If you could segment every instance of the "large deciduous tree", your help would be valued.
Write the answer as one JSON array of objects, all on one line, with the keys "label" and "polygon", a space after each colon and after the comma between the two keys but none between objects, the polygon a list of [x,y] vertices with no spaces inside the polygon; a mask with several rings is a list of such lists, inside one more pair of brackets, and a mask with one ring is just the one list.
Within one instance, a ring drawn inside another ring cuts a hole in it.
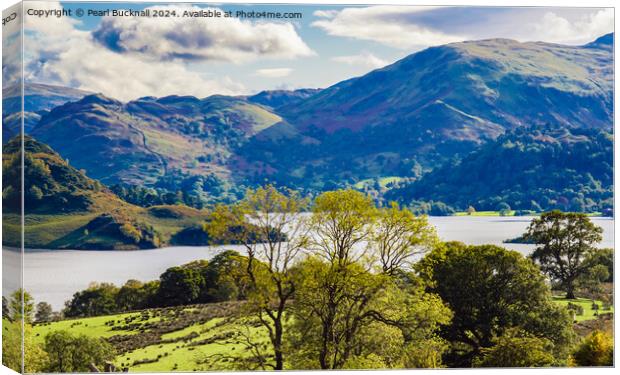
[{"label": "large deciduous tree", "polygon": [[72,300],[65,302],[65,308],[63,311],[66,317],[73,317],[96,316],[100,315],[111,314],[117,311],[116,296],[118,292],[118,288],[114,284],[108,283],[92,283],[87,289],[74,294]]},{"label": "large deciduous tree", "polygon": [[429,223],[425,216],[416,216],[410,211],[406,209],[400,209],[396,203],[392,202],[388,208],[379,210],[375,227],[370,240],[375,250],[383,272],[392,275],[397,271],[410,264],[416,256],[420,256],[432,249],[437,243],[437,238],[435,230]]},{"label": "large deciduous tree", "polygon": [[543,213],[539,218],[533,219],[527,230],[524,238],[535,243],[537,247],[530,257],[540,265],[542,271],[548,275],[553,281],[558,282],[566,292],[566,298],[575,299],[575,288],[577,279],[587,271],[589,265],[584,261],[594,249],[594,245],[602,241],[602,229],[594,224],[584,213],[565,213],[558,211]]},{"label": "large deciduous tree", "polygon": [[325,192],[315,200],[312,213],[309,249],[311,256],[298,266],[298,286],[293,307],[293,345],[296,349],[295,362],[299,367],[329,369],[417,366],[421,364],[415,344],[426,340],[428,347],[441,349],[441,345],[433,345],[433,331],[439,323],[448,323],[451,314],[438,297],[424,293],[417,282],[404,272],[404,268],[414,255],[423,251],[427,245],[434,243],[434,233],[424,220],[416,218],[408,211],[399,209],[396,205],[379,211],[368,196],[352,190]]},{"label": "large deciduous tree", "polygon": [[193,267],[179,266],[167,269],[160,277],[160,284],[157,298],[162,306],[167,306],[188,305],[186,304],[196,303],[203,289],[205,289],[205,280],[200,270]]},{"label": "large deciduous tree", "polygon": [[211,238],[218,241],[243,245],[247,254],[246,275],[250,286],[246,292],[247,306],[263,327],[267,330],[273,353],[273,362],[262,360],[258,361],[260,368],[284,369],[284,316],[288,303],[292,299],[296,288],[292,272],[294,263],[307,242],[307,232],[308,228],[305,218],[301,214],[308,207],[308,201],[292,190],[279,191],[276,187],[270,185],[254,190],[249,190],[243,201],[231,207],[219,206],[215,209],[205,227]]},{"label": "large deciduous tree", "polygon": [[558,365],[567,359],[569,345],[573,339],[571,320],[566,310],[555,305],[551,299],[551,293],[539,269],[533,262],[516,252],[492,245],[470,246],[456,242],[451,242],[433,250],[416,265],[421,277],[429,284],[428,291],[438,294],[450,307],[454,314],[452,322],[441,329],[441,336],[453,344],[450,353],[446,358],[449,365],[459,367],[470,367],[476,358],[484,354],[487,349],[497,345],[497,339],[511,330],[517,329],[534,337],[548,340],[553,346],[552,352]]}]

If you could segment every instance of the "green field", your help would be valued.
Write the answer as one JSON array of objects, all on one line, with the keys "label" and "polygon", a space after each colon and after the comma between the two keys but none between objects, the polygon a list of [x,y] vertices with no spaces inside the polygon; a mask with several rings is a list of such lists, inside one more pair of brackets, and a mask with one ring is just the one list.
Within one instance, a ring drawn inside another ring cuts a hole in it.
[{"label": "green field", "polygon": [[[73,333],[105,338],[112,342],[119,353],[114,363],[120,368],[126,367],[132,372],[191,371],[232,370],[239,358],[248,358],[248,347],[242,342],[248,338],[264,349],[268,348],[267,333],[261,326],[238,317],[242,305],[236,302],[161,309],[154,309],[114,315],[70,320],[36,325],[33,330],[35,341],[42,343],[46,334],[55,330],[67,330]],[[591,300],[581,298],[570,301],[560,296],[554,296],[554,302],[564,306],[571,302],[584,308],[584,314],[574,316],[577,322],[597,319]],[[596,301],[600,308],[599,314],[613,313],[613,307],[604,311],[602,301]]]},{"label": "green field", "polygon": [[43,343],[45,335],[54,330],[67,330],[73,333],[105,338],[112,342],[119,353],[114,362],[120,368],[126,367],[133,372],[170,371],[197,371],[234,369],[234,359],[225,357],[247,357],[248,349],[242,342],[248,337],[254,343],[265,347],[267,343],[266,332],[258,325],[238,317],[240,303],[224,303],[188,307],[146,310],[139,312],[89,318],[67,320],[58,322],[36,325],[33,330],[35,341]]},{"label": "green field", "polygon": [[571,300],[567,299],[562,296],[554,296],[553,301],[563,306],[568,306],[569,303],[579,306],[583,308],[583,315],[575,314],[575,321],[580,322],[597,319],[598,316],[595,314],[613,314],[615,309],[611,305],[608,310],[603,309],[604,305],[602,301],[594,301],[598,306],[598,310],[593,309],[593,301],[590,299],[583,298],[579,298]]}]

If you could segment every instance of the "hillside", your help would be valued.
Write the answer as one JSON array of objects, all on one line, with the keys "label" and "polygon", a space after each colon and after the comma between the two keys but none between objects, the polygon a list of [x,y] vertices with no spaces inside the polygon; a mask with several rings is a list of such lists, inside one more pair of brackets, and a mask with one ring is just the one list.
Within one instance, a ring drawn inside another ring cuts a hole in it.
[{"label": "hillside", "polygon": [[[523,128],[549,125],[572,130],[596,129],[611,133],[613,118],[613,33],[582,46],[569,46],[538,42],[521,43],[513,40],[494,39],[456,43],[425,49],[385,67],[320,90],[313,89],[264,91],[253,96],[241,97],[213,96],[202,99],[190,96],[146,97],[126,103],[98,94],[60,105],[43,114],[30,134],[50,146],[77,168],[110,187],[117,193],[136,204],[149,205],[122,192],[142,187],[157,189],[159,204],[171,196],[182,195],[184,203],[200,208],[219,202],[231,202],[242,196],[246,187],[271,182],[312,193],[344,187],[378,185],[382,194],[388,187],[386,181],[415,181],[431,171],[459,160],[506,133]],[[542,181],[537,170],[531,183]],[[427,196],[434,190],[428,185],[429,190],[418,196]],[[607,198],[597,197],[597,203]],[[479,200],[470,196],[462,199]],[[145,195],[144,191],[132,195]]]},{"label": "hillside", "polygon": [[329,182],[354,183],[359,179],[390,176],[413,176],[412,169],[433,169],[455,156],[467,154],[486,141],[494,139],[508,130],[530,125],[555,124],[570,128],[595,128],[611,130],[613,119],[613,57],[610,46],[614,36],[608,35],[584,46],[568,46],[538,42],[524,43],[502,39],[496,39],[458,43],[435,47],[413,54],[391,65],[329,87],[302,102],[280,108],[279,112],[287,122],[259,133],[242,151],[234,165],[246,173],[246,177],[259,181],[266,174],[277,181],[320,188]]},{"label": "hillside", "polygon": [[[102,338],[111,343],[118,353],[114,362],[119,369],[127,368],[129,372],[210,371],[224,371],[239,370],[240,359],[252,356],[248,348],[248,338],[253,343],[268,343],[268,332],[259,326],[249,324],[239,314],[243,306],[243,302],[224,302],[207,304],[145,310],[111,315],[63,320],[55,322],[36,324],[33,329],[35,343],[42,343],[48,333],[59,330],[66,330],[74,334],[84,334],[88,336]],[[570,302],[578,304],[583,307],[584,313],[576,317],[575,327],[584,337],[593,330],[591,326],[601,325],[610,321],[593,314],[591,300],[582,299],[569,301],[556,297],[553,302],[564,307]],[[225,356],[237,355],[241,358],[233,358],[218,361],[218,355]],[[608,317],[613,313],[613,308],[608,312],[600,313],[601,316]],[[4,325],[11,328],[10,322],[6,321]],[[603,303],[596,301],[599,307]],[[287,320],[287,326],[293,320]]]},{"label": "hillside", "polygon": [[600,212],[613,209],[613,137],[611,133],[594,129],[569,129],[561,127],[539,126],[514,130],[486,144],[462,159],[445,165],[425,175],[418,181],[393,188],[386,193],[386,199],[394,199],[406,204],[416,201],[440,201],[462,212],[472,205],[477,210],[501,210],[507,204],[511,209],[541,211],[556,209],[583,212]]},{"label": "hillside", "polygon": [[225,167],[226,160],[237,146],[250,136],[280,121],[280,117],[261,106],[253,104],[244,99],[218,96],[201,99],[193,97],[171,96],[157,99],[148,97],[125,103],[100,95],[93,95],[76,102],[68,103],[55,108],[42,118],[32,135],[52,147],[79,169],[85,169],[88,175],[109,185],[119,183],[154,185],[158,181],[166,176],[187,173],[194,175],[214,175],[225,179],[230,174]]},{"label": "hillside", "polygon": [[[26,248],[116,249],[155,248],[174,242],[172,238],[183,240],[178,234],[201,225],[207,213],[191,208],[177,205],[152,207],[148,209],[132,205],[122,200],[99,182],[90,178],[72,166],[49,147],[26,135],[24,142],[25,227],[25,244]],[[13,246],[19,245],[20,229],[20,189],[19,164],[21,159],[19,149],[19,138],[14,138],[3,147],[3,244]]]}]

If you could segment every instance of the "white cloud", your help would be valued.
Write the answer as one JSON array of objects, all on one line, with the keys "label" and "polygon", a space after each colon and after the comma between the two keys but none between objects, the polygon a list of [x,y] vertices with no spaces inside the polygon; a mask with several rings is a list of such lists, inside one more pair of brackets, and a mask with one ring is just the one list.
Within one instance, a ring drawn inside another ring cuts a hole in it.
[{"label": "white cloud", "polygon": [[581,44],[592,41],[601,36],[614,30],[614,9],[608,8],[592,12],[586,13],[582,16],[576,19],[570,20],[551,11],[544,14],[540,22],[532,23],[524,29],[531,30],[530,35],[534,36],[534,39],[549,42],[572,44]]},{"label": "white cloud", "polygon": [[270,78],[279,78],[288,76],[292,73],[293,69],[289,68],[266,68],[264,69],[257,69],[256,71],[256,75],[258,76]]},{"label": "white cloud", "polygon": [[374,69],[386,66],[389,62],[378,57],[366,51],[365,51],[360,54],[356,55],[339,56],[331,58],[333,61],[347,64],[352,65],[366,67]]},{"label": "white cloud", "polygon": [[[311,56],[315,53],[303,42],[292,23],[258,22],[246,21],[234,18],[169,17],[165,18],[137,17],[110,17],[105,18],[93,34],[102,44],[118,52],[139,54],[157,60],[216,60],[234,62],[241,62],[255,59],[259,57],[292,59],[299,57]],[[153,10],[173,10],[180,15],[186,12],[195,12],[203,10],[222,11],[216,8],[206,8],[180,4],[167,6],[155,6],[147,8]]]},{"label": "white cloud", "polygon": [[[178,61],[156,60],[132,53],[119,53],[103,47],[89,32],[78,29],[78,22],[70,18],[47,18],[27,17],[25,27],[26,32],[25,49],[26,79],[31,82],[42,82],[74,87],[102,93],[121,100],[129,100],[144,96],[162,96],[179,93],[204,97],[214,94],[237,95],[247,91],[243,85],[226,76],[214,78],[188,69],[187,65]],[[27,6],[39,9],[44,6],[53,10],[62,7],[57,3],[37,3],[26,3]]]},{"label": "white cloud", "polygon": [[339,11],[317,11],[313,14],[321,19],[312,23],[313,26],[323,29],[330,35],[347,37],[378,42],[393,47],[401,49],[409,49],[444,44],[468,39],[461,35],[452,35],[412,22],[408,17],[415,14],[436,9],[436,7],[390,6],[373,6],[362,8],[345,8]]}]

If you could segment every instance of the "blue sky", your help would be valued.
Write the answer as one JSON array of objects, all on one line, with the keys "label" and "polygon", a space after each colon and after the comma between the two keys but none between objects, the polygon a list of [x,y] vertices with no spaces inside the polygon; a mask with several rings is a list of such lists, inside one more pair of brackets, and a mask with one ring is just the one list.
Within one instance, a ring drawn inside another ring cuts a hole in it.
[{"label": "blue sky", "polygon": [[139,9],[158,7],[179,12],[209,7],[224,10],[248,10],[304,13],[302,19],[289,21],[267,20],[258,21],[233,19],[196,19],[182,18],[158,19],[123,17],[26,18],[26,76],[29,81],[72,86],[102,93],[123,100],[149,95],[187,94],[202,97],[214,94],[249,94],[265,89],[315,87],[325,87],[391,63],[412,53],[431,46],[460,41],[501,37],[524,41],[541,41],[576,45],[585,43],[613,30],[613,10],[597,8],[416,7],[408,6],[244,5],[170,5],[107,3],[44,3],[28,2],[26,7],[54,9],[62,7],[69,9]]}]

